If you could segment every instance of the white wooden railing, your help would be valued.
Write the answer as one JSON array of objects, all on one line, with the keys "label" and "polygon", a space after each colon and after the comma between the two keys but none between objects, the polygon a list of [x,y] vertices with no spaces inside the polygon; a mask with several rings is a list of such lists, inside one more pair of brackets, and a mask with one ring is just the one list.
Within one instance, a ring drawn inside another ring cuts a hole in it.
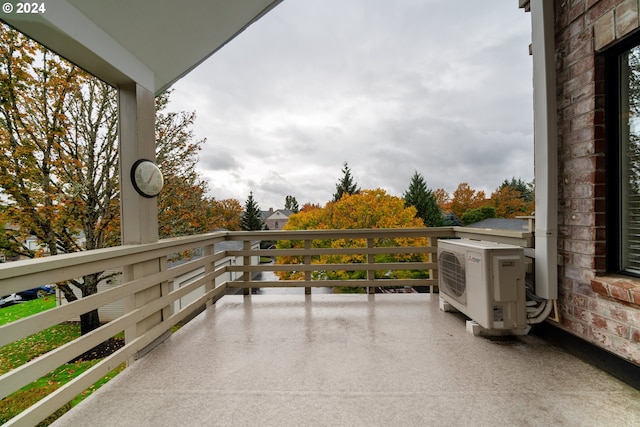
[{"label": "white wooden railing", "polygon": [[[34,425],[54,412],[122,363],[131,362],[153,344],[167,336],[174,325],[193,316],[205,306],[213,303],[228,293],[258,287],[305,287],[309,293],[311,287],[363,287],[371,292],[378,286],[431,286],[437,286],[437,239],[460,236],[506,242],[527,247],[531,246],[532,233],[518,232],[497,233],[456,227],[405,229],[221,232],[163,240],[156,243],[116,247],[31,260],[0,264],[0,295],[6,295],[44,284],[64,282],[87,274],[116,269],[139,272],[128,276],[136,278],[110,289],[0,327],[0,351],[3,346],[116,301],[125,300],[123,314],[97,329],[0,376],[0,398],[7,396],[121,332],[125,331],[125,346],[9,421],[6,425]],[[344,271],[365,271],[364,280],[314,280],[313,272]],[[398,279],[376,278],[375,271],[417,270],[430,272],[425,279]],[[263,271],[299,272],[300,280],[253,281],[254,274]],[[375,256],[383,254],[401,255],[420,254],[420,261],[375,263]],[[167,268],[167,257],[198,249],[198,257],[175,267]],[[297,241],[296,247],[287,249],[259,249],[258,241]],[[359,256],[356,263],[322,263],[322,256]],[[268,257],[278,260],[284,257],[296,257],[297,264],[259,264],[258,259]],[[242,241],[242,249],[215,252],[215,245],[227,241]],[[327,247],[329,243],[344,240],[361,243],[361,247]],[[195,278],[178,287],[171,286],[176,279],[197,271]],[[174,303],[191,296],[177,311]],[[159,266],[152,274],[145,274],[149,265]],[[230,258],[235,262],[221,262]]]}]

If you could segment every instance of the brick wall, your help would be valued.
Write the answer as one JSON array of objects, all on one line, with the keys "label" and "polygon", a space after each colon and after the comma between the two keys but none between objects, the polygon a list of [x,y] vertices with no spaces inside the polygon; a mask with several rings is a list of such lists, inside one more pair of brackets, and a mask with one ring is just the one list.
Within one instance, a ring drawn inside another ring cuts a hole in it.
[{"label": "brick wall", "polygon": [[637,30],[640,25],[638,0],[556,0],[556,39],[559,152],[559,252],[562,257],[559,278],[560,327],[640,365],[640,280],[606,276],[606,171],[604,113],[604,61],[599,53]]}]

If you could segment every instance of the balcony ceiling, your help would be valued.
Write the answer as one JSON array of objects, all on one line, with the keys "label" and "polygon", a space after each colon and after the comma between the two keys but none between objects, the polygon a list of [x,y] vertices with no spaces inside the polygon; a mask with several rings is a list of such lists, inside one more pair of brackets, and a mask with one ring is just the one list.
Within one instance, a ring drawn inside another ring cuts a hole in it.
[{"label": "balcony ceiling", "polygon": [[2,20],[98,77],[115,86],[136,82],[155,93],[159,94],[223,46],[250,25],[283,0],[156,0],[152,1],[110,0],[46,0],[46,12],[33,14],[18,14],[15,7],[13,13],[2,13]]}]

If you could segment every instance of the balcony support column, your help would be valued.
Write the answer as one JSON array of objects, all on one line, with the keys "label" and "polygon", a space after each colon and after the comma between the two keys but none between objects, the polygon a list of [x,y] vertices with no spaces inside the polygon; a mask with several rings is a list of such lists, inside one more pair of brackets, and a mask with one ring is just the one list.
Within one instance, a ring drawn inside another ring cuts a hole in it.
[{"label": "balcony support column", "polygon": [[133,83],[119,87],[119,145],[120,159],[121,225],[121,236],[123,245],[149,243],[156,242],[158,238],[158,217],[157,198],[146,198],[137,193],[131,181],[131,169],[134,163],[140,159],[156,160],[155,149],[155,106],[153,93],[137,84]]},{"label": "balcony support column", "polygon": [[[137,193],[131,181],[131,168],[138,159],[156,160],[155,151],[155,106],[154,95],[151,91],[136,83],[129,83],[118,88],[119,125],[120,181],[121,239],[123,245],[152,243],[158,241],[158,217],[157,198],[146,198]],[[123,267],[123,284],[167,269],[166,257]],[[125,299],[125,311],[132,311],[169,292],[168,283],[160,283]],[[170,309],[167,307],[141,321],[134,327],[128,328],[125,332],[125,339],[128,343],[164,320],[169,314]]]}]

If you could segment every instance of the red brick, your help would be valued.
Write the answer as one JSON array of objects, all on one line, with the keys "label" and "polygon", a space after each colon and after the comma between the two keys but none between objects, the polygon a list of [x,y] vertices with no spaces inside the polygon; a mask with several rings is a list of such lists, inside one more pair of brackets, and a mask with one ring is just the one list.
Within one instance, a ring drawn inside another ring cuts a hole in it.
[{"label": "red brick", "polygon": [[573,212],[586,212],[584,213],[594,212],[594,199],[590,198],[583,198],[579,199],[574,199],[570,201],[569,209]]},{"label": "red brick", "polygon": [[627,302],[632,302],[631,294],[629,290],[635,286],[622,282],[617,282],[610,285],[610,295],[614,298]]},{"label": "red brick", "polygon": [[604,274],[607,270],[607,257],[605,256],[596,256],[594,259],[594,267],[596,270],[596,274]]},{"label": "red brick", "polygon": [[573,262],[576,266],[581,267],[588,269],[592,269],[595,268],[595,264],[593,255],[586,254],[580,254],[576,253],[573,257]]},{"label": "red brick", "polygon": [[617,321],[624,323],[628,323],[629,319],[628,315],[627,314],[628,312],[626,308],[622,308],[621,306],[617,305],[611,305],[610,310],[610,314],[611,318]]},{"label": "red brick", "polygon": [[593,291],[598,294],[606,296],[610,296],[609,287],[607,283],[600,281],[597,279],[591,281],[591,286]]},{"label": "red brick", "polygon": [[612,9],[619,4],[622,0],[601,0],[597,1],[592,1],[588,7],[588,11],[585,15],[587,25],[596,21],[600,17],[607,12]]},{"label": "red brick", "polygon": [[608,333],[612,333],[620,337],[627,338],[629,330],[628,326],[624,324],[605,317],[591,312],[587,312],[584,316],[584,320],[589,322],[591,326],[593,331],[603,331]]},{"label": "red brick", "polygon": [[[592,72],[595,70],[594,63],[594,55],[589,55],[572,65],[571,70],[571,74],[576,76],[588,72]],[[591,89],[589,95],[593,96],[593,89]]]},{"label": "red brick", "polygon": [[574,294],[572,300],[572,302],[575,308],[574,307],[574,311],[577,308],[583,309],[587,308],[587,297],[583,295],[578,294]]}]

